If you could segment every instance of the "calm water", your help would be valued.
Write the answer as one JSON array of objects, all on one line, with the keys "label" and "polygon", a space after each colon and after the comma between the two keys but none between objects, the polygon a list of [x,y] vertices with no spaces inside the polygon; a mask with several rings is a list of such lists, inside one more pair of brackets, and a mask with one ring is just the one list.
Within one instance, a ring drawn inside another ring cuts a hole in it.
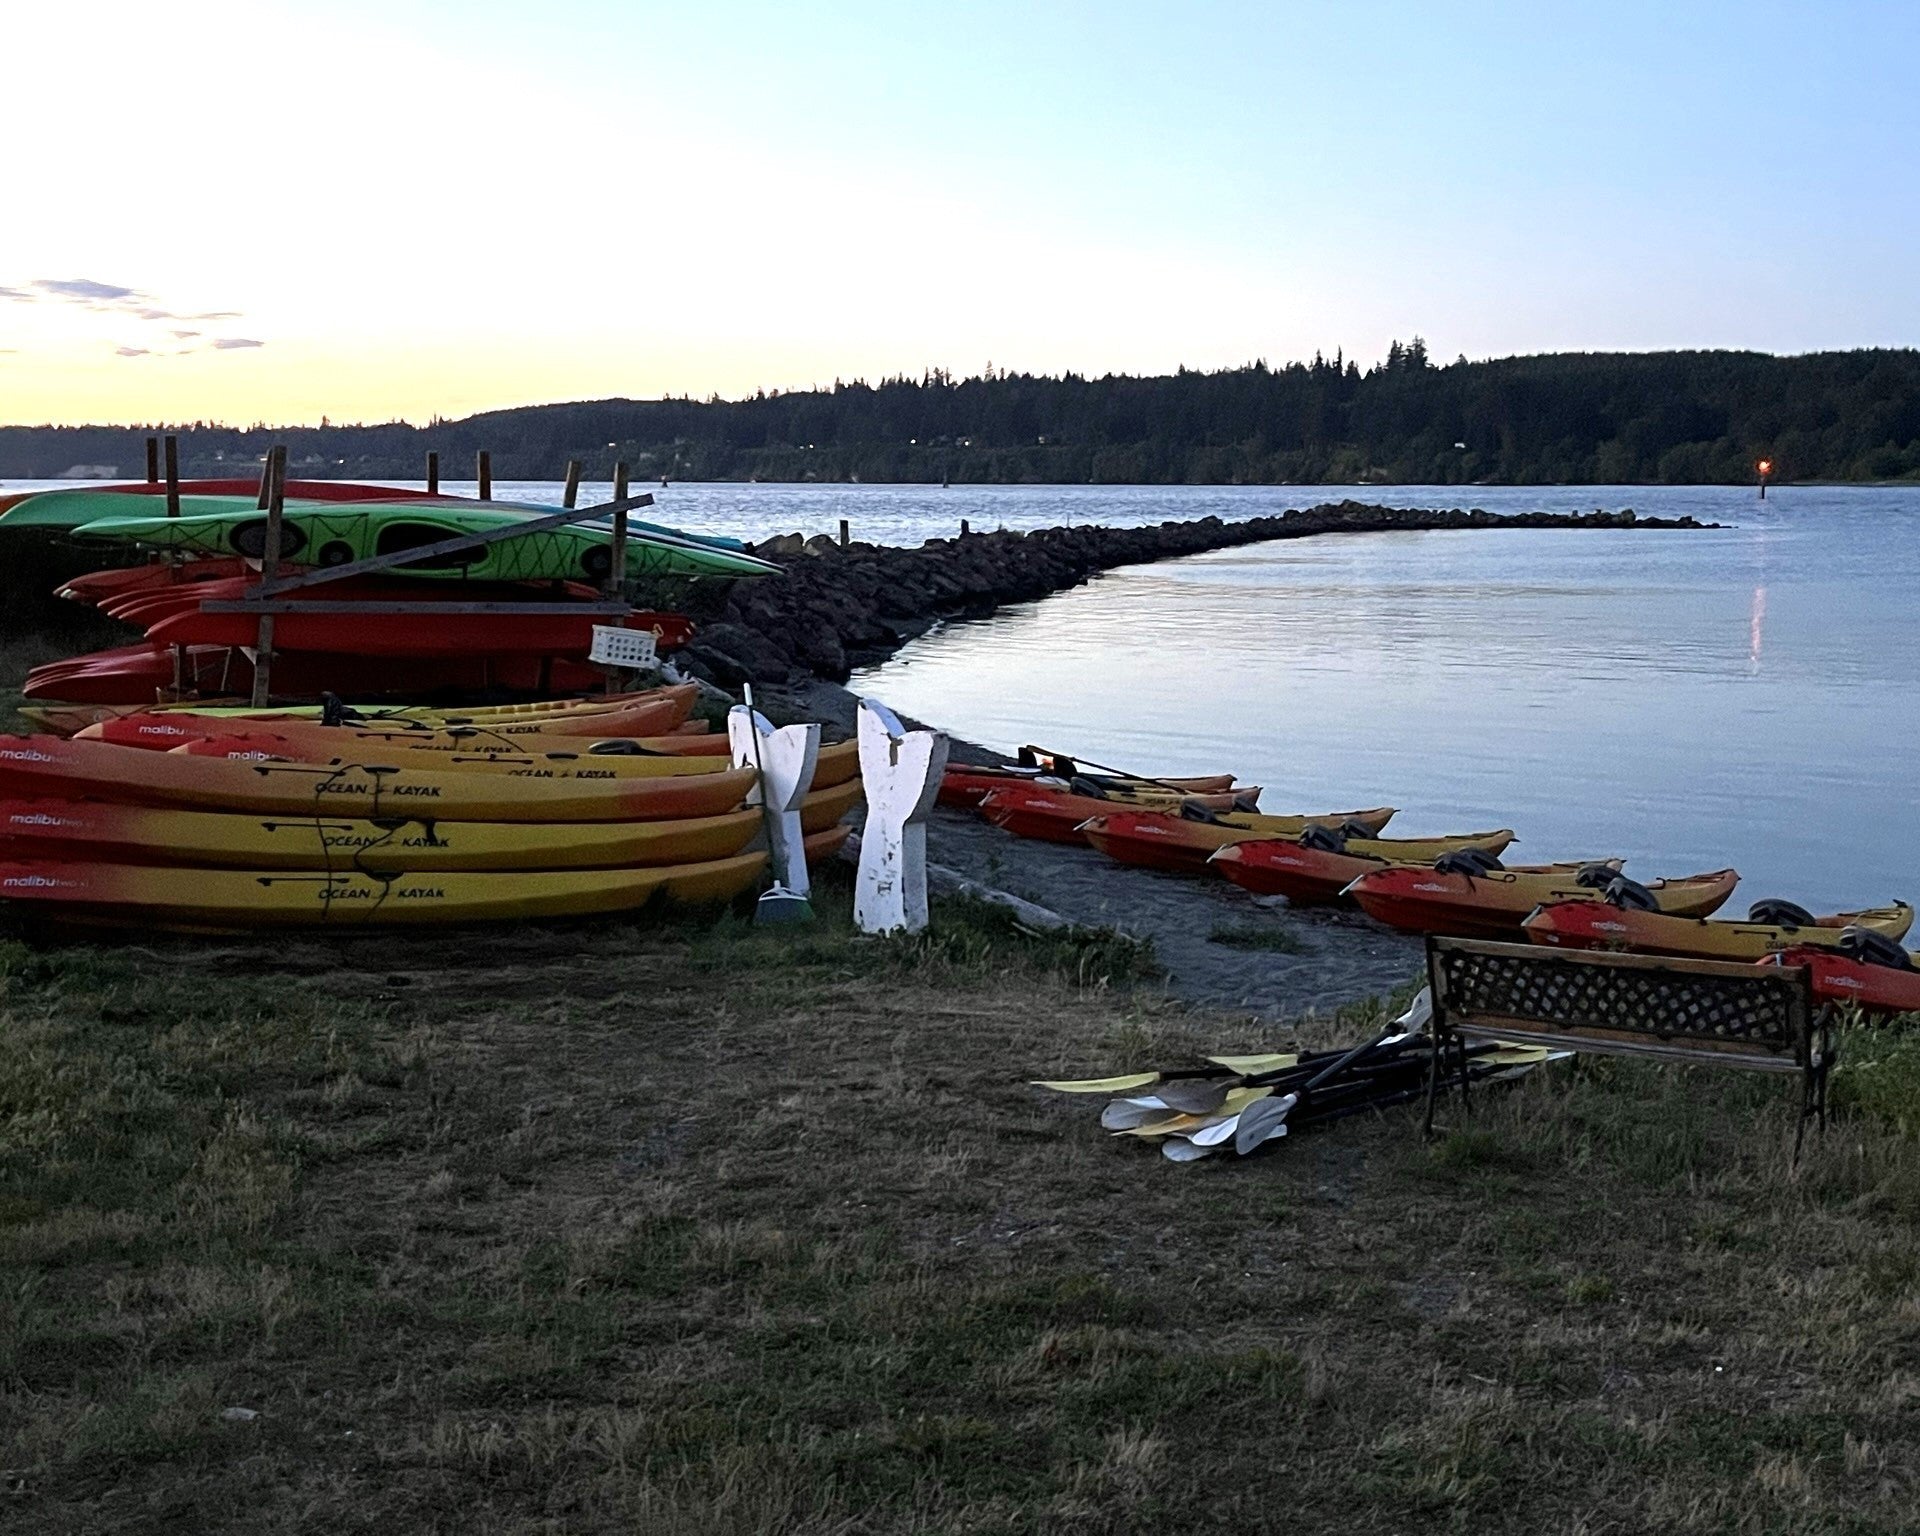
[{"label": "calm water", "polygon": [[[961,735],[1009,750],[1031,740],[1149,773],[1230,769],[1267,789],[1271,808],[1317,810],[1395,803],[1399,835],[1514,826],[1527,859],[1625,854],[1640,877],[1737,865],[1746,878],[1735,905],[1773,894],[1828,908],[1920,896],[1920,819],[1909,777],[1920,739],[1911,691],[1920,672],[1920,490],[1777,488],[1763,506],[1747,490],[1646,488],[1206,488],[684,485],[658,490],[654,520],[752,539],[776,532],[831,533],[845,516],[858,539],[899,544],[954,533],[963,517],[977,530],[1256,515],[1348,496],[1395,505],[1562,511],[1622,507],[1738,523],[1719,533],[1474,531],[1289,541],[1109,573],[1077,591],[925,636],[854,685]],[[557,502],[554,483],[499,483],[500,497]],[[583,486],[583,502],[605,498],[605,484]]]},{"label": "calm water", "polygon": [[[1302,539],[1112,572],[1069,594],[928,634],[853,685],[960,734],[1007,750],[1029,740],[1149,773],[1229,769],[1265,786],[1272,809],[1322,810],[1397,804],[1399,835],[1515,827],[1528,860],[1622,854],[1641,878],[1735,865],[1746,877],[1736,903],[1778,894],[1826,909],[1920,896],[1920,818],[1911,778],[1920,732],[1911,694],[1920,669],[1920,491],[1784,489],[1759,506],[1749,491],[1618,489],[1474,492],[1489,510],[1633,505],[1644,512],[1688,511],[1740,525],[1722,532],[1472,531]],[[1389,493],[1407,504],[1446,504],[1442,491]],[[1248,512],[1273,493],[1233,492]]]}]

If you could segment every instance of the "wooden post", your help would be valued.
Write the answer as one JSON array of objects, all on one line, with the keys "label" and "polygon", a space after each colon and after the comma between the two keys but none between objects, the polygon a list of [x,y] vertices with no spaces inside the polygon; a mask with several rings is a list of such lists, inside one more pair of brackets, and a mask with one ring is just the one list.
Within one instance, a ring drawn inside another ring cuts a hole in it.
[{"label": "wooden post", "polygon": [[146,482],[151,485],[159,482],[158,440],[152,436],[148,436],[145,441],[146,473]]},{"label": "wooden post", "polygon": [[850,525],[848,519],[843,518],[838,521],[838,542],[843,547],[847,546],[850,540]]},{"label": "wooden post", "polygon": [[483,501],[492,500],[492,482],[490,452],[481,449],[477,455],[478,498]]},{"label": "wooden post", "polygon": [[437,451],[428,451],[427,456],[427,490],[429,494],[436,496],[439,492],[439,455]]},{"label": "wooden post", "polygon": [[970,524],[968,519],[960,519],[960,533],[962,537],[969,535],[970,531]]},{"label": "wooden post", "polygon": [[566,508],[574,508],[577,504],[578,493],[582,468],[581,461],[572,459],[567,462],[562,506]]},{"label": "wooden post", "polygon": [[[608,585],[609,595],[616,595],[623,591],[626,571],[628,512],[623,508],[614,513],[612,557]],[[613,467],[613,499],[616,503],[625,500],[628,494],[629,473],[627,463],[618,460]]]},{"label": "wooden post", "polygon": [[179,466],[178,461],[178,440],[176,435],[168,434],[164,441],[164,453],[166,496],[166,516],[171,518],[180,516]]},{"label": "wooden post", "polygon": [[[269,453],[261,494],[267,513],[267,524],[262,563],[262,587],[270,587],[277,578],[282,539],[286,450],[285,445],[276,445]],[[254,707],[264,707],[269,700],[274,636],[274,616],[270,613],[261,615],[258,625],[251,701]]]}]

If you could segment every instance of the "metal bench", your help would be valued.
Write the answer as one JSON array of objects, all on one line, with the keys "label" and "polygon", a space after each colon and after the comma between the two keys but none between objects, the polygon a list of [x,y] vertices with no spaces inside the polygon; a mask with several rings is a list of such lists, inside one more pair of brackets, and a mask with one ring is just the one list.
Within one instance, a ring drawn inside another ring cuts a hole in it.
[{"label": "metal bench", "polygon": [[[1427,963],[1434,1018],[1425,1125],[1430,1135],[1443,1059],[1473,1040],[1495,1039],[1575,1050],[1799,1075],[1803,1092],[1794,1145],[1796,1159],[1809,1117],[1825,1124],[1827,1078],[1835,1057],[1828,1010],[1815,1008],[1808,970],[1601,952],[1567,951],[1530,945],[1429,937]],[[1467,1075],[1460,1073],[1464,1105]]]}]

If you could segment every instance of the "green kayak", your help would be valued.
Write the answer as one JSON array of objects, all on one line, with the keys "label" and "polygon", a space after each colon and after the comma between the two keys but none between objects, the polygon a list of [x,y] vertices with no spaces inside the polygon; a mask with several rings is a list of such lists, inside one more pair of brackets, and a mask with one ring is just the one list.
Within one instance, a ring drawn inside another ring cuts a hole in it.
[{"label": "green kayak", "polygon": [[[488,532],[525,521],[536,508],[414,502],[287,506],[283,519],[281,557],[293,564],[327,567],[430,545],[462,533]],[[604,580],[612,567],[611,528],[591,524],[553,528],[400,566],[395,574],[445,579],[506,580]],[[183,497],[181,517],[100,518],[72,529],[75,538],[188,552],[261,558],[265,553],[266,516],[247,498]],[[780,567],[745,553],[675,533],[629,527],[626,568],[629,576],[747,576],[777,573]]]}]

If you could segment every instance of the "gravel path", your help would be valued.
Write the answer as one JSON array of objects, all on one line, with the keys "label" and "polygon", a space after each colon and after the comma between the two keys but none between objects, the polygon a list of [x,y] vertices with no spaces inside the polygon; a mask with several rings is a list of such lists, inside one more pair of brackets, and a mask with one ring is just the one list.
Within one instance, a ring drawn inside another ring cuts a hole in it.
[{"label": "gravel path", "polygon": [[[1420,941],[1384,928],[1356,912],[1336,909],[1289,909],[1281,898],[1257,898],[1222,880],[1184,878],[1119,865],[1088,849],[1017,838],[969,814],[937,808],[929,826],[929,858],[971,879],[1043,906],[1073,921],[1151,939],[1168,973],[1165,986],[1180,999],[1269,1019],[1290,1019],[1393,990],[1421,969]],[[816,719],[851,734],[857,697],[836,685],[817,681],[784,689],[766,688],[764,702],[778,717]],[[996,753],[955,739],[955,761],[999,761]],[[1285,949],[1216,942],[1213,935],[1224,932],[1283,945]]]}]

